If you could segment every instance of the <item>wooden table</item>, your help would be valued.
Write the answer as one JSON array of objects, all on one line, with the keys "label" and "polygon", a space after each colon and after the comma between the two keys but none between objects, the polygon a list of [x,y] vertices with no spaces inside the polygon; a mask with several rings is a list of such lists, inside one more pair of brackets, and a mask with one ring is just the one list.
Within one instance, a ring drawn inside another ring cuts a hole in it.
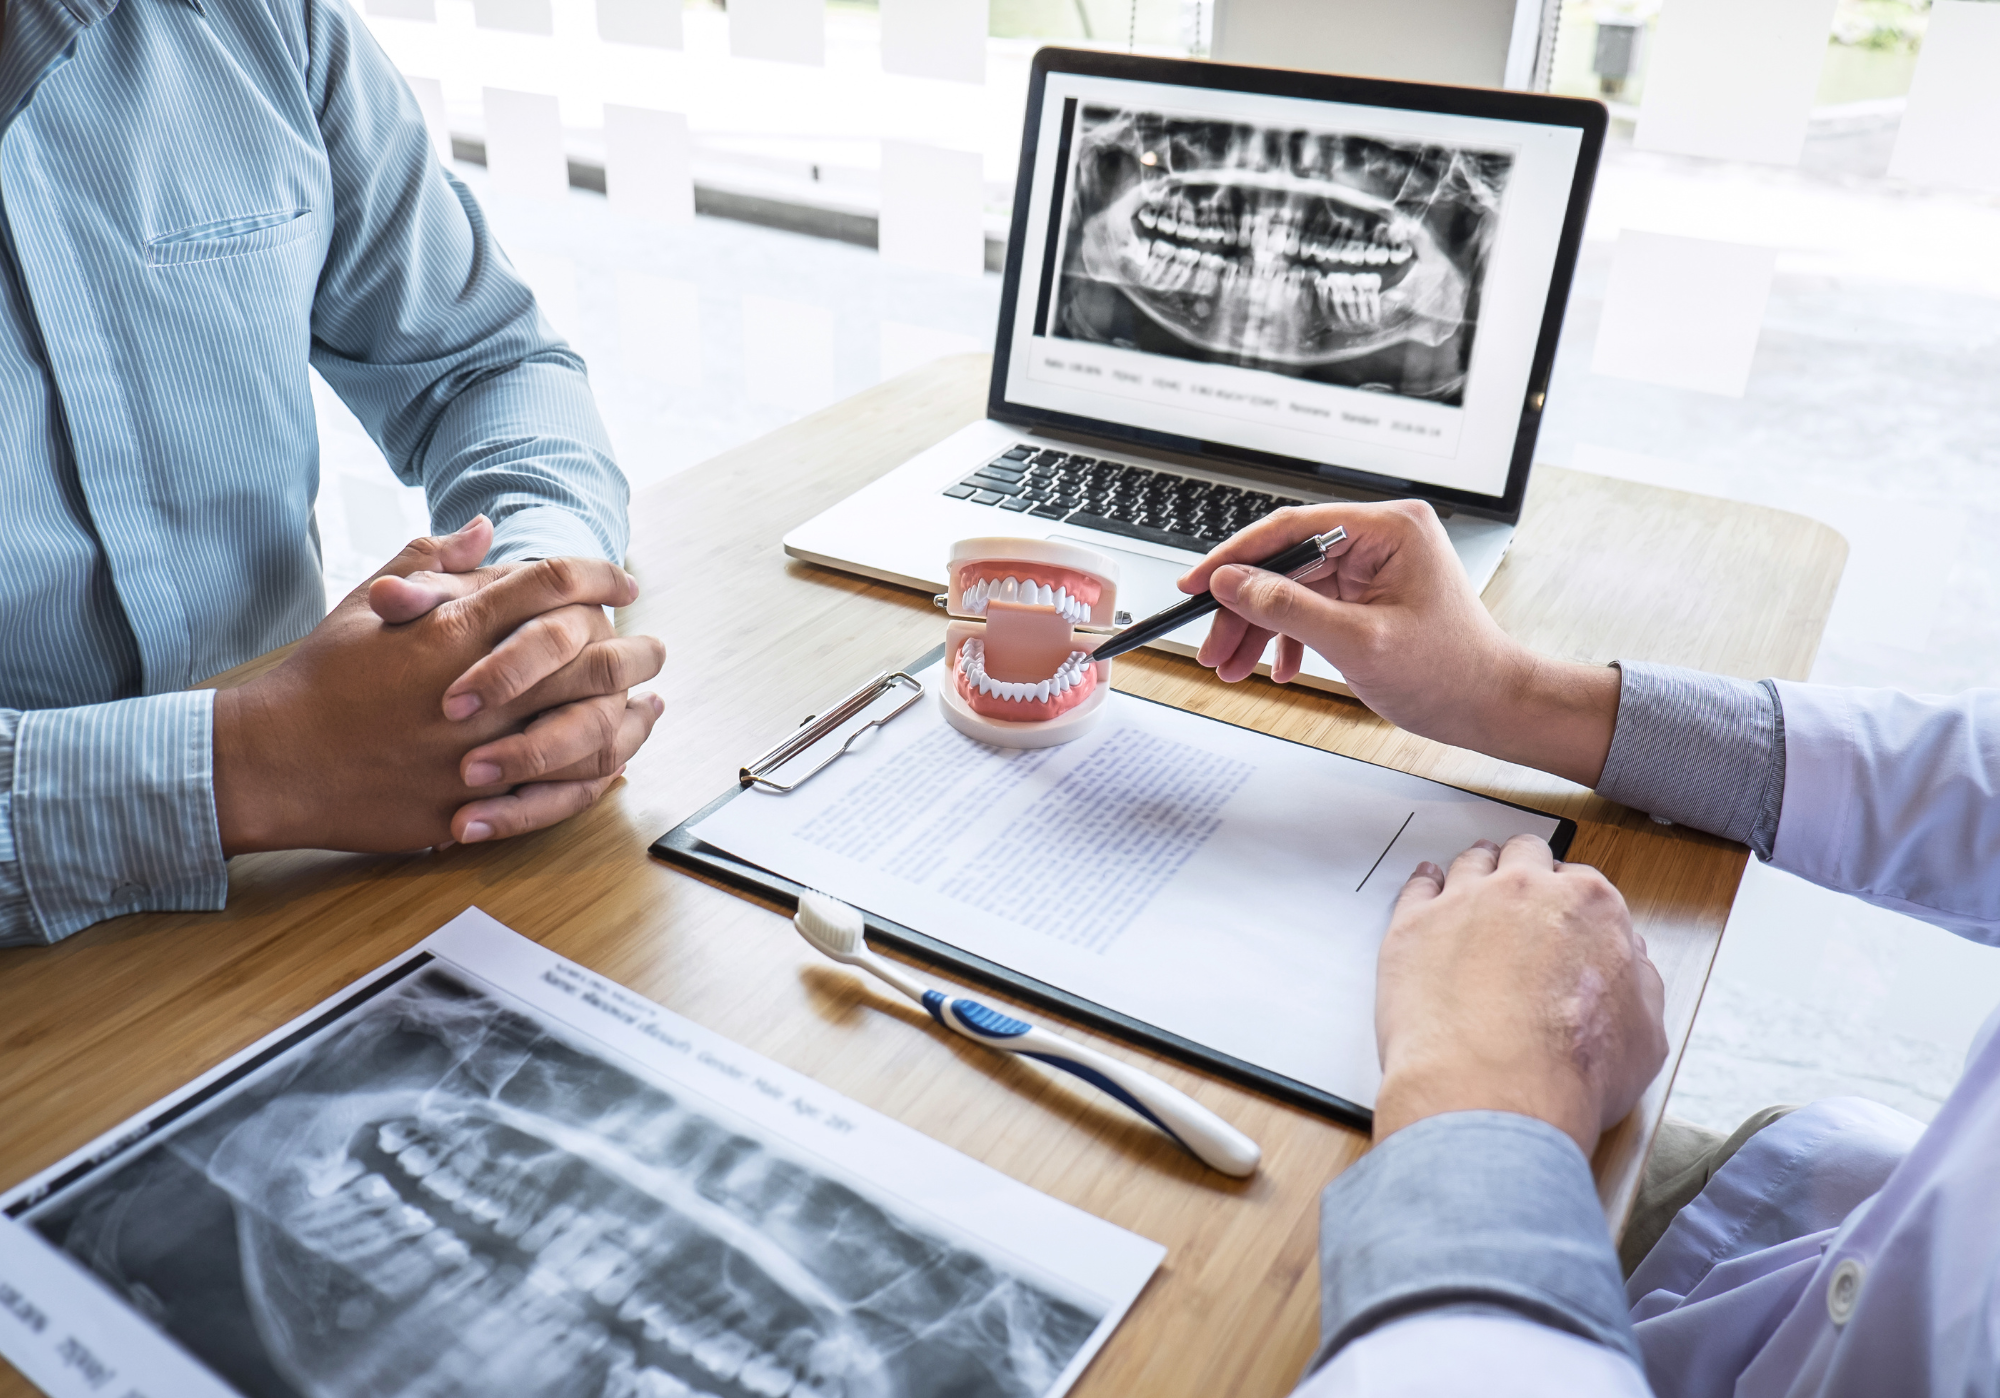
[{"label": "wooden table", "polygon": [[[20,1181],[345,985],[474,904],[560,953],[1040,1189],[1169,1246],[1165,1267],[1082,1381],[1079,1394],[1284,1394],[1316,1342],[1318,1191],[1367,1147],[1361,1134],[1168,1061],[1149,1066],[1258,1138],[1266,1152],[1260,1174],[1240,1183],[1204,1170],[1150,1127],[1041,1067],[996,1057],[940,1031],[916,1008],[812,956],[782,914],[648,858],[647,843],[734,782],[736,767],[820,702],[935,645],[943,626],[928,597],[787,561],[778,544],[785,531],[983,412],[987,358],[967,355],[915,371],[686,473],[634,502],[632,563],[645,592],[620,625],[667,641],[666,716],[620,786],[590,812],[556,829],[499,845],[390,857],[299,852],[234,860],[227,912],[119,917],[45,950],[0,952],[0,1184]],[[1752,677],[1808,674],[1847,550],[1830,529],[1779,511],[1539,467],[1516,543],[1485,599],[1510,632],[1548,653],[1591,661],[1644,657]],[[1747,857],[1743,847],[1656,823],[1560,780],[1406,735],[1348,699],[1256,681],[1226,687],[1189,661],[1142,651],[1118,665],[1119,688],[1577,819],[1573,859],[1598,865],[1623,892],[1665,978],[1672,1060],[1631,1118],[1606,1135],[1594,1163],[1608,1218],[1623,1222]],[[1094,1032],[1064,1027],[1116,1055],[1143,1056]],[[7,1369],[0,1396],[32,1391]]]}]

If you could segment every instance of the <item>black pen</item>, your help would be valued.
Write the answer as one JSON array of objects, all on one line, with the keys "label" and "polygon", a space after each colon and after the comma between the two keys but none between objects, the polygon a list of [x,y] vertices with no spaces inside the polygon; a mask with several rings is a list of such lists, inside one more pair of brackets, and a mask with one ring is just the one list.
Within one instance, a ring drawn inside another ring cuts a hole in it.
[{"label": "black pen", "polygon": [[[1205,591],[1114,634],[1090,653],[1094,661],[1111,659],[1178,630],[1189,622],[1218,610],[1221,605],[1210,592]],[[1310,538],[1269,558],[1247,566],[1297,579],[1316,571],[1326,562],[1327,550],[1347,538],[1344,528],[1337,526],[1330,531]]]}]

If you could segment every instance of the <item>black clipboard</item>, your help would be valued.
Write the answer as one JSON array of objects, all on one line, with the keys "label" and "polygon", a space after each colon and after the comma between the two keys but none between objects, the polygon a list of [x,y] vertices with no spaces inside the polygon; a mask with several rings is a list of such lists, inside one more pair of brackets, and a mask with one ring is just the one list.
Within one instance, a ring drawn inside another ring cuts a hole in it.
[{"label": "black clipboard", "polygon": [[[1372,1129],[1372,1111],[1346,1099],[1152,1025],[862,909],[869,936],[922,958],[946,971],[1111,1034],[1283,1101],[1366,1131]],[[738,889],[794,908],[805,886],[700,841],[689,829],[752,786],[761,759],[745,767],[739,786],[722,794],[651,844],[648,853]],[[1577,831],[1575,821],[1513,802],[1495,802],[1559,822],[1549,844],[1558,858],[1565,857]],[[942,644],[900,671],[877,677],[878,693],[887,692],[888,681],[923,671],[943,658]],[[790,750],[787,761],[803,750],[796,735],[765,756]],[[839,714],[869,686],[826,713]],[[1126,699],[1155,704],[1161,702],[1125,692]],[[800,726],[803,732],[821,716],[813,715]],[[1281,742],[1295,741],[1252,731]]]}]

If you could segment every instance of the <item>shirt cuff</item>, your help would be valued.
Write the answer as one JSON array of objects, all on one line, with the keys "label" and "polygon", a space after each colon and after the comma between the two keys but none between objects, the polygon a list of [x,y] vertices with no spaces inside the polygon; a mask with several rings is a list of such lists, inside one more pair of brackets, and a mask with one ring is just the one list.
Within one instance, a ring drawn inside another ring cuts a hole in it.
[{"label": "shirt cuff", "polygon": [[1314,1367],[1363,1334],[1404,1315],[1458,1304],[1495,1306],[1610,1347],[1639,1363],[1622,1281],[1587,1162],[1573,1140],[1550,1124],[1508,1112],[1469,1111],[1428,1118],[1396,1132],[1329,1185],[1322,1196],[1322,1343]]},{"label": "shirt cuff", "polygon": [[532,506],[507,513],[496,521],[494,540],[485,561],[491,563],[510,562],[552,557],[602,558],[607,556],[604,544],[584,521],[569,510],[556,506]]},{"label": "shirt cuff", "polygon": [[1749,845],[1763,860],[1771,859],[1784,792],[1785,757],[1783,712],[1774,687],[1678,667],[1620,661],[1621,687],[1615,730],[1597,792],[1606,798],[1643,811],[1664,822],[1682,824]]},{"label": "shirt cuff", "polygon": [[213,691],[195,690],[90,706],[20,713],[14,735],[8,813],[15,863],[2,879],[18,888],[32,923],[9,940],[52,942],[106,918],[133,912],[220,909],[227,899],[227,869],[220,845],[213,787]]}]

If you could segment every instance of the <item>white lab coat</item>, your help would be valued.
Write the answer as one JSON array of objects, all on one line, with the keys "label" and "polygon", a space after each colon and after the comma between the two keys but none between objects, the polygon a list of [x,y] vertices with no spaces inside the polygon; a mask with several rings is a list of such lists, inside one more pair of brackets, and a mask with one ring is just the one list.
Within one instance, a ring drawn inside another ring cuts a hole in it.
[{"label": "white lab coat", "polygon": [[[2000,1010],[1977,1037],[1961,1080],[1929,1128],[1874,1104],[1848,1098],[1807,1106],[1754,1136],[1680,1216],[1631,1278],[1627,1293],[1646,1373],[1619,1351],[1499,1308],[1459,1305],[1398,1318],[1351,1341],[1303,1384],[1296,1398],[1387,1398],[1391,1395],[1735,1395],[1739,1398],[1895,1398],[1913,1394],[2000,1395]],[[1785,793],[1771,860],[1780,868],[1989,944],[2000,944],[2000,691],[1941,699],[1780,683]]]}]

